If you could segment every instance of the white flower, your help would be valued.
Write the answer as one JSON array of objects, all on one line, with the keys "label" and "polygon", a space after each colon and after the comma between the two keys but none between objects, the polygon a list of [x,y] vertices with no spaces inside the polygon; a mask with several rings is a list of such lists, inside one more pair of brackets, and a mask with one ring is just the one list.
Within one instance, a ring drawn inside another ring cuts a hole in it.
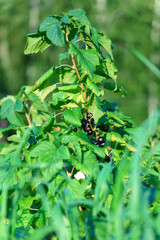
[{"label": "white flower", "polygon": [[86,175],[80,171],[78,171],[74,176],[76,180],[85,179],[87,175]]}]

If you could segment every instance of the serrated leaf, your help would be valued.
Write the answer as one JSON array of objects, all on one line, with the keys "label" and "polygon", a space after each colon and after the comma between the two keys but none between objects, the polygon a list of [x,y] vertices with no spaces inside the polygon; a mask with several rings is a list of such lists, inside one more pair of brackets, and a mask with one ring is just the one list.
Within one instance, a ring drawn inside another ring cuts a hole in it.
[{"label": "serrated leaf", "polygon": [[102,95],[101,94],[101,91],[97,85],[93,82],[91,78],[87,78],[87,84],[90,90],[98,96]]},{"label": "serrated leaf", "polygon": [[62,110],[64,108],[74,108],[78,107],[78,104],[70,102],[71,103],[66,104],[61,106]]},{"label": "serrated leaf", "polygon": [[121,119],[121,118],[117,116],[113,113],[109,111],[107,113],[107,117],[112,119],[118,122],[123,125],[124,125],[124,123]]},{"label": "serrated leaf", "polygon": [[92,95],[92,98],[91,96],[90,101],[87,105],[87,107],[89,110],[93,115],[93,117],[95,121],[96,124],[100,118],[106,113],[102,111],[100,106],[99,101],[97,97],[98,96]]},{"label": "serrated leaf", "polygon": [[107,68],[108,76],[115,81],[116,81],[117,77],[117,72],[118,72],[116,68],[113,63],[109,57],[108,56],[105,60],[105,64]]},{"label": "serrated leaf", "polygon": [[65,47],[65,44],[64,35],[61,29],[59,24],[55,25],[52,25],[54,26],[50,27],[46,33],[46,35],[51,42],[57,46],[61,47]]},{"label": "serrated leaf", "polygon": [[58,24],[59,22],[57,18],[53,16],[48,16],[50,17],[45,18],[43,22],[40,24],[39,29],[40,32],[45,32],[51,27],[54,25]]},{"label": "serrated leaf", "polygon": [[97,55],[97,53],[95,49],[86,49],[88,50],[81,49],[77,49],[76,46],[71,43],[71,44],[70,48],[69,53],[72,53],[74,55],[79,55],[77,56],[78,64],[81,65],[82,69],[88,73],[92,78],[93,76],[93,74],[96,69],[96,67],[99,63],[99,59]]},{"label": "serrated leaf", "polygon": [[81,91],[81,89],[79,85],[77,84],[71,84],[65,85],[65,84],[62,86],[58,87],[59,92],[60,91],[66,92],[70,92],[73,93],[76,89],[78,92]]},{"label": "serrated leaf", "polygon": [[62,161],[62,160],[66,159],[66,160],[70,158],[70,154],[68,148],[65,146],[60,146],[56,151],[53,157],[53,161],[56,162]]},{"label": "serrated leaf", "polygon": [[20,199],[19,200],[18,202],[20,209],[24,210],[22,209],[29,209],[31,206],[34,199],[35,198],[31,196],[27,196],[29,197],[25,197]]},{"label": "serrated leaf", "polygon": [[67,24],[71,23],[71,19],[69,18],[65,15],[64,15],[61,20],[60,22],[67,23],[69,23]]},{"label": "serrated leaf", "polygon": [[62,137],[62,141],[64,144],[68,144],[69,142],[69,145],[73,150],[77,156],[77,157],[81,162],[82,156],[82,151],[80,143],[78,141],[77,137],[74,136],[70,134],[71,135],[66,135]]},{"label": "serrated leaf", "polygon": [[71,135],[64,134],[66,135],[62,136],[61,140],[63,144],[68,144],[69,141],[72,141],[73,136]]},{"label": "serrated leaf", "polygon": [[85,11],[82,9],[75,9],[73,10],[72,10],[67,13],[69,16],[73,16],[74,18],[78,20],[82,23],[84,23],[88,25],[91,25],[86,15],[85,16]]},{"label": "serrated leaf", "polygon": [[68,182],[68,186],[67,187],[70,191],[74,199],[82,199],[84,198],[84,194],[85,190],[83,186],[84,185],[82,185],[77,181],[74,179],[71,180],[73,181]]},{"label": "serrated leaf", "polygon": [[111,57],[113,61],[113,57],[111,45],[112,44],[111,41],[107,35],[102,33],[98,33],[98,42],[104,47]]},{"label": "serrated leaf", "polygon": [[3,184],[9,184],[10,187],[17,184],[17,169],[16,167],[12,167],[10,163],[9,162],[5,162],[5,161],[1,163],[0,166],[0,183]]},{"label": "serrated leaf", "polygon": [[40,51],[41,52],[43,51],[50,46],[51,42],[47,39],[45,35],[42,35],[38,33],[33,33],[35,34],[29,34],[27,37],[27,42],[25,46],[24,53],[25,54],[27,55],[28,54],[36,53]]},{"label": "serrated leaf", "polygon": [[72,142],[75,149],[75,154],[76,154],[78,159],[79,159],[80,162],[82,158],[82,151],[81,146],[78,141],[73,141],[75,142]]},{"label": "serrated leaf", "polygon": [[86,152],[84,152],[82,161],[76,161],[74,162],[75,164],[76,169],[81,171],[82,172],[86,174],[91,174],[93,170],[93,168],[97,166],[97,159],[94,153],[93,153],[89,150]]},{"label": "serrated leaf", "polygon": [[16,112],[22,112],[23,108],[23,104],[20,99],[16,99],[15,106],[14,108]]},{"label": "serrated leaf", "polygon": [[11,99],[7,99],[2,103],[1,112],[1,118],[4,119],[2,118],[7,118],[10,123],[15,125],[16,126],[23,126],[24,124],[24,123],[21,117],[16,113],[16,109],[18,109],[18,111],[21,111],[23,107],[23,104],[19,102],[21,101],[19,100],[15,101],[15,102]]},{"label": "serrated leaf", "polygon": [[72,134],[72,135],[77,137],[80,142],[80,143],[84,144],[89,143],[90,145],[90,142],[86,134],[87,133],[79,132],[75,132],[73,133]]},{"label": "serrated leaf", "polygon": [[74,69],[73,68],[65,67],[61,66],[63,67],[59,67],[59,68],[55,70],[59,73],[57,73],[59,77],[59,81],[60,83],[69,84],[73,84],[77,83],[78,79],[77,74],[76,74]]},{"label": "serrated leaf", "polygon": [[120,134],[115,132],[113,132],[109,133],[111,132],[107,133],[106,138],[107,141],[118,142],[122,144],[126,144],[125,140],[122,138]]},{"label": "serrated leaf", "polygon": [[40,33],[41,32],[44,32],[45,30],[47,38],[54,44],[57,46],[62,47],[66,46],[65,45],[64,35],[61,29],[59,20],[55,17],[53,16],[49,16],[51,17],[47,17],[41,24],[39,28]]},{"label": "serrated leaf", "polygon": [[97,155],[101,158],[105,158],[106,154],[105,149],[94,145],[92,144],[91,146],[95,154]]},{"label": "serrated leaf", "polygon": [[53,85],[46,87],[48,88],[43,88],[41,91],[38,89],[34,91],[34,94],[40,99],[41,103],[43,103],[45,98],[49,95],[48,94],[55,90],[57,86],[57,84],[53,84]]},{"label": "serrated leaf", "polygon": [[12,143],[11,143],[5,147],[2,148],[0,152],[0,154],[5,155],[6,155],[11,152],[15,150],[16,148],[17,150],[17,145],[16,145]]},{"label": "serrated leaf", "polygon": [[8,137],[7,140],[9,141],[16,142],[20,142],[21,140],[21,136],[19,135],[12,135]]},{"label": "serrated leaf", "polygon": [[51,162],[52,159],[56,149],[53,143],[48,141],[44,141],[42,142],[33,149],[30,153],[30,157],[38,157],[40,161],[45,162]]},{"label": "serrated leaf", "polygon": [[64,119],[66,123],[74,125],[80,127],[81,125],[81,120],[82,116],[81,109],[80,107],[77,107],[71,110],[70,109],[66,109],[63,114]]},{"label": "serrated leaf", "polygon": [[55,67],[51,67],[48,71],[43,74],[35,83],[35,84],[32,89],[32,91],[36,90],[37,88],[42,87],[40,86],[46,82],[46,81],[52,77],[55,70]]}]

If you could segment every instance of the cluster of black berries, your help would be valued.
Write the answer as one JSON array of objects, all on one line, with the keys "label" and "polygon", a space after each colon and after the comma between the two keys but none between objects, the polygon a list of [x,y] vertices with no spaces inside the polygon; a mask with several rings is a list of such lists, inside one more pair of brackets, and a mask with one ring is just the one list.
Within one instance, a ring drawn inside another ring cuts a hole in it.
[{"label": "cluster of black berries", "polygon": [[86,132],[87,135],[91,135],[95,132],[93,132],[94,125],[95,127],[94,123],[94,119],[91,117],[94,116],[90,113],[87,113],[87,115],[86,119],[82,119],[81,123],[82,123],[81,127],[83,127],[85,132]]},{"label": "cluster of black berries", "polygon": [[[98,135],[97,132],[97,128],[103,131],[107,132],[109,129],[109,127],[107,126],[102,126],[104,125],[98,126],[96,126],[94,122],[94,119],[92,113],[87,113],[87,114],[81,121],[81,126],[89,137],[90,141],[96,146],[100,147],[104,147],[105,145],[105,141],[103,137],[99,136],[96,135]],[[110,156],[108,155],[107,154],[104,160],[105,162],[109,162],[110,160]],[[75,128],[73,130],[74,132],[78,132],[76,131],[79,129]]]},{"label": "cluster of black berries", "polygon": [[99,147],[103,147],[105,144],[104,138],[103,137],[99,137],[97,141],[95,139],[93,143],[93,144]]},{"label": "cluster of black berries", "polygon": [[80,126],[84,128],[84,130],[88,136],[96,136],[96,141],[95,139],[91,139],[91,140],[93,143],[95,145],[99,147],[103,147],[105,144],[104,138],[103,137],[99,137],[97,140],[96,131],[94,131],[95,126],[93,116],[91,113],[87,113],[87,115],[85,119],[82,119],[81,123],[83,124]]},{"label": "cluster of black berries", "polygon": [[[86,132],[87,135],[92,135],[93,134],[93,130],[92,129],[94,126],[94,119],[92,117],[92,114],[87,113],[87,118],[86,119],[82,119],[81,123],[82,123],[81,127],[83,127],[85,132]],[[91,120],[92,119],[92,122]]]}]

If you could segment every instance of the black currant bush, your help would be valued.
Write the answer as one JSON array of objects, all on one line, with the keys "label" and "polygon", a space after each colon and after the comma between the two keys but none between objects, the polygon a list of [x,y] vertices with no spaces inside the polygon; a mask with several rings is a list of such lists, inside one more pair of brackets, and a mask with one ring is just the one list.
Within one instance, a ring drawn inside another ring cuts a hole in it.
[{"label": "black currant bush", "polygon": [[[46,18],[40,25],[36,33],[28,34],[24,53],[29,54],[41,52],[53,44],[64,49],[64,53],[60,54],[56,66],[52,66],[33,86],[22,86],[17,96],[8,96],[0,100],[1,111],[0,116],[8,121],[8,127],[0,130],[1,137],[8,135],[7,141],[1,145],[0,161],[1,213],[0,235],[2,239],[76,239],[146,239],[146,235],[157,237],[159,233],[158,224],[159,217],[158,212],[158,155],[157,148],[160,144],[158,132],[159,112],[155,113],[155,117],[138,129],[130,118],[120,114],[117,106],[104,98],[104,91],[120,92],[124,95],[125,91],[117,82],[117,70],[114,65],[111,41],[107,35],[95,29],[90,23],[83,10],[77,9],[65,13],[61,16],[53,15]],[[148,194],[152,195],[150,204],[148,208]],[[143,200],[144,210],[140,209]],[[144,183],[149,184],[146,189]],[[154,131],[154,136],[151,130],[151,126]]]}]

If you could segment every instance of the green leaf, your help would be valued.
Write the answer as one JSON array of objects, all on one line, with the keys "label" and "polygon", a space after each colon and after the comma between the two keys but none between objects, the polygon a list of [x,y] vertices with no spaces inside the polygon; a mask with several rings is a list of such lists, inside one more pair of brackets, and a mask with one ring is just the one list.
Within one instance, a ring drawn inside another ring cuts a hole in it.
[{"label": "green leaf", "polygon": [[25,46],[24,53],[24,54],[28,55],[26,54],[36,53],[40,51],[42,52],[43,51],[50,46],[51,42],[48,40],[46,36],[38,33],[34,33],[32,34],[28,34],[27,38],[27,42]]},{"label": "green leaf", "polygon": [[41,103],[43,103],[45,98],[49,95],[48,94],[55,90],[57,86],[57,84],[53,84],[53,85],[46,87],[48,88],[43,88],[41,91],[38,89],[34,91],[34,94],[40,99]]},{"label": "green leaf", "polygon": [[77,156],[77,157],[79,160],[80,162],[82,158],[82,151],[80,143],[74,139],[74,141],[72,143],[74,147],[74,151]]},{"label": "green leaf", "polygon": [[105,60],[105,64],[107,68],[107,73],[109,77],[115,81],[116,81],[117,77],[117,72],[118,72],[116,68],[113,63],[109,57],[108,56]]},{"label": "green leaf", "polygon": [[97,159],[94,153],[93,153],[89,150],[86,152],[84,152],[83,157],[81,161],[76,161],[74,162],[76,169],[81,171],[82,172],[86,174],[91,174],[93,172],[93,168],[97,166]]},{"label": "green leaf", "polygon": [[16,142],[20,142],[21,140],[21,136],[17,134],[18,135],[12,135],[7,138],[8,141]]},{"label": "green leaf", "polygon": [[58,65],[59,65],[62,63],[60,62],[67,58],[69,58],[69,56],[68,51],[64,53],[60,53],[58,59]]},{"label": "green leaf", "polygon": [[35,83],[34,88],[33,86],[32,91],[36,90],[38,88],[43,84],[51,77],[52,77],[55,70],[55,67],[51,67],[48,71],[43,74]]},{"label": "green leaf", "polygon": [[98,96],[100,96],[102,91],[100,90],[98,86],[94,83],[90,77],[88,77],[87,80],[87,84],[90,90]]},{"label": "green leaf", "polygon": [[10,187],[17,184],[17,169],[16,167],[12,167],[10,163],[8,162],[2,162],[0,165],[0,183],[5,184],[9,184]]},{"label": "green leaf", "polygon": [[66,46],[65,45],[64,35],[60,27],[60,22],[53,16],[49,16],[51,17],[47,17],[42,23],[39,28],[39,31],[42,32],[46,31],[46,35],[49,40],[54,44],[57,46],[62,47]]},{"label": "green leaf", "polygon": [[65,23],[69,23],[67,24],[71,23],[71,19],[69,18],[65,15],[64,15],[61,20],[60,22]]},{"label": "green leaf", "polygon": [[123,118],[121,120],[121,118],[117,116],[113,113],[109,111],[107,113],[107,117],[116,121],[123,125],[124,125],[124,121],[122,120]]},{"label": "green leaf", "polygon": [[115,132],[113,132],[109,133],[111,132],[107,133],[106,138],[107,141],[116,142],[118,142],[122,144],[126,144],[124,139],[122,138],[120,134]]},{"label": "green leaf", "polygon": [[1,118],[7,118],[10,123],[15,125],[16,126],[23,126],[24,124],[23,120],[22,119],[16,112],[16,110],[18,111],[22,111],[23,105],[20,101],[21,100],[16,100],[15,102],[11,99],[7,99],[2,103],[1,112]]},{"label": "green leaf", "polygon": [[112,90],[115,92],[121,92],[123,96],[126,96],[127,95],[127,91],[121,86],[120,85],[116,85],[115,83],[106,82],[105,81],[103,85],[105,89]]},{"label": "green leaf", "polygon": [[82,69],[88,73],[92,78],[93,76],[93,74],[96,69],[96,67],[99,63],[99,59],[97,55],[97,53],[95,49],[86,49],[88,50],[81,49],[77,49],[71,42],[71,46],[69,52],[70,53],[72,53],[74,55],[79,55],[77,56],[78,64],[81,65]]},{"label": "green leaf", "polygon": [[81,126],[81,117],[82,119],[81,108],[79,107],[77,107],[71,110],[70,109],[66,109],[63,114],[64,119],[67,124],[71,124],[79,127]]},{"label": "green leaf", "polygon": [[17,145],[16,145],[12,143],[8,144],[10,145],[7,145],[1,149],[0,154],[5,155],[6,155],[11,152],[15,150],[16,148],[17,150]]},{"label": "green leaf", "polygon": [[90,145],[90,142],[86,134],[87,133],[79,132],[75,132],[73,133],[72,134],[72,135],[77,137],[80,142],[80,143],[84,144],[89,143]]},{"label": "green leaf", "polygon": [[73,93],[75,90],[79,92],[80,90],[81,92],[81,89],[78,84],[71,84],[65,85],[65,84],[62,86],[58,87],[58,90],[61,91],[65,92],[69,92]]},{"label": "green leaf", "polygon": [[104,112],[103,112],[100,106],[98,98],[93,94],[90,99],[90,101],[87,105],[87,107],[89,110],[93,115],[93,117],[95,121],[96,124],[100,118],[106,113]]},{"label": "green leaf", "polygon": [[82,199],[84,198],[84,194],[85,190],[83,186],[84,185],[82,185],[77,181],[74,179],[69,182],[67,187],[70,191],[74,199]]},{"label": "green leaf", "polygon": [[112,59],[113,61],[113,56],[111,46],[111,41],[107,35],[102,33],[98,33],[98,41],[106,50],[108,52]]},{"label": "green leaf", "polygon": [[40,161],[45,162],[51,162],[52,159],[56,149],[53,143],[48,141],[44,141],[42,142],[38,145],[30,152],[30,156],[33,157],[38,157]]},{"label": "green leaf", "polygon": [[54,25],[58,24],[59,23],[58,19],[54,16],[50,16],[46,18],[45,19],[41,24],[40,23],[39,30],[40,32],[44,32],[48,31],[48,29]]},{"label": "green leaf", "polygon": [[91,146],[92,150],[93,151],[95,151],[93,152],[101,158],[105,158],[106,155],[105,150],[104,148],[99,147],[92,144]]},{"label": "green leaf", "polygon": [[72,10],[67,13],[69,16],[73,16],[76,20],[78,20],[82,23],[89,25],[91,25],[88,19],[85,14],[85,11],[82,9],[76,9]]},{"label": "green leaf", "polygon": [[65,44],[64,35],[61,29],[59,24],[55,25],[52,25],[54,26],[50,27],[46,33],[47,36],[50,41],[57,46],[61,47],[65,47]]},{"label": "green leaf", "polygon": [[82,151],[81,146],[78,140],[78,138],[70,134],[71,135],[67,135],[67,134],[63,136],[62,139],[62,143],[67,144],[69,144],[69,147],[72,148],[72,149],[75,153],[76,154],[78,159],[81,161],[82,157]]},{"label": "green leaf", "polygon": [[64,67],[66,68],[61,68],[61,82],[65,84],[72,84],[77,83],[78,79],[77,74],[76,74],[74,69],[68,68]]},{"label": "green leaf", "polygon": [[16,112],[22,112],[23,108],[23,104],[20,99],[16,99],[15,106],[14,108]]},{"label": "green leaf", "polygon": [[60,146],[56,151],[53,157],[53,161],[56,162],[62,161],[62,160],[66,159],[66,160],[70,158],[70,154],[68,148],[65,146]]},{"label": "green leaf", "polygon": [[35,198],[31,196],[27,196],[29,197],[25,197],[18,200],[20,201],[18,201],[20,209],[23,209],[21,210],[25,209],[29,209],[31,206],[34,199]]}]

